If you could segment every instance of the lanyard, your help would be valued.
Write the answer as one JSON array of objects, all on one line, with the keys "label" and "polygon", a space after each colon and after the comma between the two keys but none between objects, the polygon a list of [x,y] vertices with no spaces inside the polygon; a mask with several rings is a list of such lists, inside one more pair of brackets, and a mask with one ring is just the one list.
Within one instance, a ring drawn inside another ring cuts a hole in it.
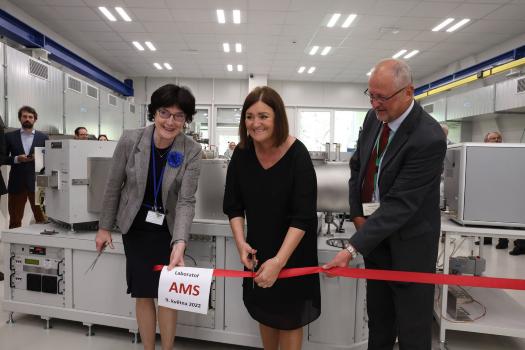
[{"label": "lanyard", "polygon": [[[376,156],[375,163],[377,171],[376,171],[374,175],[373,188],[372,196],[373,200],[376,200],[376,192],[378,185],[378,179],[380,168],[381,163],[384,155],[393,136],[394,132],[395,131],[391,130],[390,131],[388,138],[387,143],[381,153],[379,153],[380,149],[379,150],[379,145],[383,129],[381,129],[374,146],[376,150]],[[386,124],[382,124],[382,128],[387,127]]]},{"label": "lanyard", "polygon": [[[153,179],[154,195],[154,204],[153,209],[156,213],[158,208],[157,204],[157,200],[159,192],[162,186],[162,182],[165,169],[165,166],[162,167],[160,175],[157,184],[156,167],[155,147],[154,143],[153,132],[151,142],[151,151],[152,163],[151,161],[152,166],[151,170]],[[173,143],[172,143],[169,148],[171,149]]]}]

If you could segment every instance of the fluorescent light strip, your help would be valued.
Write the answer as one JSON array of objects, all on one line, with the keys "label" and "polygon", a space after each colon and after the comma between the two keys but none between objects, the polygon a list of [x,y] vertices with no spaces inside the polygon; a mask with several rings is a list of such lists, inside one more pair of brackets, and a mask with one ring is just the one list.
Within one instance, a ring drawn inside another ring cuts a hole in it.
[{"label": "fluorescent light strip", "polygon": [[446,31],[450,33],[453,32],[469,22],[470,22],[470,19],[466,18],[465,18],[455,24],[446,30]]},{"label": "fluorescent light strip", "polygon": [[148,50],[155,51],[156,51],[156,49],[154,45],[151,43],[153,42],[147,41],[146,40],[145,45],[150,49]]},{"label": "fluorescent light strip", "polygon": [[408,51],[405,49],[403,49],[401,50],[392,56],[392,58],[396,59],[405,54]]},{"label": "fluorescent light strip", "polygon": [[237,10],[233,10],[233,22],[236,24],[240,24],[241,22],[241,11],[236,9]]},{"label": "fluorescent light strip", "polygon": [[419,50],[414,50],[412,51],[408,54],[403,57],[405,59],[409,59],[419,53]]},{"label": "fluorescent light strip", "polygon": [[132,21],[128,14],[126,12],[122,7],[115,7],[116,12],[118,13],[123,20],[127,22],[131,22]]},{"label": "fluorescent light strip", "polygon": [[327,24],[327,27],[332,28],[330,27],[334,27],[341,15],[342,14],[336,13],[334,13]]},{"label": "fluorescent light strip", "polygon": [[355,14],[350,14],[347,18],[342,25],[342,28],[348,28],[355,19],[358,16]]},{"label": "fluorescent light strip", "polygon": [[242,44],[240,43],[236,43],[235,46],[235,50],[237,53],[241,53],[242,51]]},{"label": "fluorescent light strip", "polygon": [[448,25],[455,20],[453,19],[455,18],[448,18],[442,22],[432,29],[433,32],[435,32],[439,31]]},{"label": "fluorescent light strip", "polygon": [[242,72],[243,70],[243,65],[242,64],[238,64],[237,66],[237,70],[238,72]]},{"label": "fluorescent light strip", "polygon": [[298,73],[301,74],[305,71],[306,67],[305,66],[301,66],[300,68],[299,66]]},{"label": "fluorescent light strip", "polygon": [[98,8],[105,16],[108,20],[113,21],[111,22],[117,21],[116,17],[105,7],[101,6],[102,7],[98,7]]},{"label": "fluorescent light strip", "polygon": [[227,70],[230,72],[233,71],[233,65],[232,64],[228,64],[227,66]]},{"label": "fluorescent light strip", "polygon": [[229,43],[223,43],[223,50],[225,53],[229,53],[230,51],[230,47]]},{"label": "fluorescent light strip", "polygon": [[154,63],[155,68],[159,70],[162,70],[163,69],[161,65],[158,63]]},{"label": "fluorescent light strip", "polygon": [[224,10],[220,9],[217,9],[217,15],[218,23],[222,24],[226,23]]},{"label": "fluorescent light strip", "polygon": [[319,48],[319,46],[313,46],[310,51],[309,54],[310,55],[315,55],[317,52]]},{"label": "fluorescent light strip", "polygon": [[167,64],[165,61],[164,66],[167,70],[172,70],[172,66],[168,63]]},{"label": "fluorescent light strip", "polygon": [[330,46],[327,46],[322,50],[321,55],[324,56],[325,56],[330,52],[331,48]]},{"label": "fluorescent light strip", "polygon": [[316,67],[310,67],[307,72],[308,74],[312,74],[316,69]]},{"label": "fluorescent light strip", "polygon": [[137,41],[133,41],[132,43],[139,51],[143,51],[145,50],[143,46],[138,42]]}]

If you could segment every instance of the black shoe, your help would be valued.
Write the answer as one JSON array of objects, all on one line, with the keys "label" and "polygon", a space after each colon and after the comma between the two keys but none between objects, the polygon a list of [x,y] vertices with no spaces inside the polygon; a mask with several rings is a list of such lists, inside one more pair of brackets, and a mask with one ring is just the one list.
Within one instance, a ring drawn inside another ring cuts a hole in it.
[{"label": "black shoe", "polygon": [[522,247],[516,246],[508,253],[511,255],[515,255],[513,256],[520,255],[524,255],[525,253],[525,247]]},{"label": "black shoe", "polygon": [[3,281],[4,279],[4,275],[1,271],[0,273],[0,281]]},{"label": "black shoe", "polygon": [[[484,237],[483,242],[484,245],[491,245],[492,243],[492,238],[490,237]],[[475,245],[479,245],[479,241],[477,241],[476,240]]]},{"label": "black shoe", "polygon": [[496,249],[507,249],[508,247],[508,243],[509,243],[508,239],[501,239],[501,237],[498,241],[498,244],[496,245]]}]

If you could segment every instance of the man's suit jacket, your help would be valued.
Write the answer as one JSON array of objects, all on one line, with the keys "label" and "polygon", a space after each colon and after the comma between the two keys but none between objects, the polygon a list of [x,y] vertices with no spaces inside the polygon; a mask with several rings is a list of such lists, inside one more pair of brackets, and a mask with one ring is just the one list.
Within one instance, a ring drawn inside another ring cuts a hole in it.
[{"label": "man's suit jacket", "polygon": [[[24,191],[31,192],[35,192],[35,165],[34,161],[15,164],[14,159],[16,156],[25,154],[22,142],[20,129],[13,131],[5,134],[6,146],[6,152],[9,157],[8,161],[11,166],[9,177],[8,188],[8,193],[19,193]],[[29,154],[34,154],[34,147],[45,147],[45,141],[48,140],[48,136],[41,132],[35,131],[33,142],[31,146]]]},{"label": "man's suit jacket", "polygon": [[[5,140],[4,127],[0,117],[0,165],[8,164],[9,162],[9,158],[8,155],[7,157]],[[0,171],[0,196],[7,193],[7,189],[2,175]]]},{"label": "man's suit jacket", "polygon": [[[411,111],[395,133],[388,146],[382,159],[378,182],[380,205],[376,212],[367,218],[366,222],[351,239],[350,243],[366,258],[374,259],[374,250],[385,240],[389,240],[392,264],[392,268],[403,270],[429,270],[435,263],[435,258],[428,256],[429,261],[416,261],[423,257],[413,258],[418,255],[409,253],[414,249],[418,249],[419,244],[429,244],[437,255],[437,245],[440,229],[439,188],[441,170],[446,150],[446,142],[444,134],[439,124],[415,102]],[[373,146],[381,128],[381,122],[377,119],[374,111],[370,110],[365,119],[356,150],[350,161],[351,177],[349,184],[351,217],[362,216],[361,188]]]},{"label": "man's suit jacket", "polygon": [[[110,231],[116,223],[123,234],[127,233],[142,204],[150,169],[151,141],[154,128],[152,124],[146,128],[124,131],[114,152],[110,175],[106,186],[103,204],[103,211],[99,220],[99,227]],[[166,164],[162,185],[162,198],[169,230],[172,235],[172,242],[179,240],[188,241],[188,237],[195,210],[195,196],[200,172],[201,145],[181,132],[175,139],[170,152],[181,152],[184,156],[183,163],[176,168]]]}]

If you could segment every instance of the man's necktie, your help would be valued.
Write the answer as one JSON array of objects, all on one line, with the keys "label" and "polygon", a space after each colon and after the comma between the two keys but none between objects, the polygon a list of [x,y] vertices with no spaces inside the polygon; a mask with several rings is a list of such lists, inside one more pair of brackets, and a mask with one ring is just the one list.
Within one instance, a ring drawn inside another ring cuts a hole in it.
[{"label": "man's necktie", "polygon": [[372,201],[372,196],[374,191],[374,187],[375,177],[378,171],[379,165],[379,160],[387,145],[389,139],[390,129],[386,123],[383,123],[379,143],[374,145],[370,158],[367,164],[367,167],[362,187],[361,194],[361,203],[367,203]]}]

